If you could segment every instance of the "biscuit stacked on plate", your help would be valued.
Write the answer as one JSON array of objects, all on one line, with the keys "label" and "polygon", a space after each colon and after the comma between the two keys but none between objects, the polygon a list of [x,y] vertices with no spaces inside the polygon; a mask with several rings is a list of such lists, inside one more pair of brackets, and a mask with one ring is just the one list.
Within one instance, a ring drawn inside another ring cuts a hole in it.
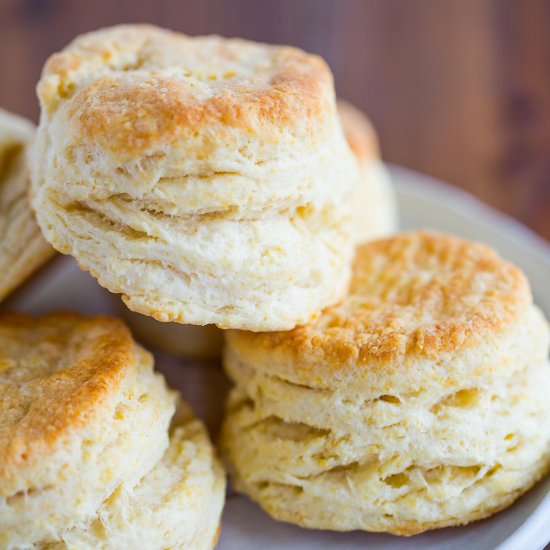
[{"label": "biscuit stacked on plate", "polygon": [[288,332],[260,333],[228,332],[225,367],[236,385],[230,398],[222,442],[236,485],[276,518],[309,527],[343,530],[361,529],[409,535],[433,528],[466,523],[492,514],[513,502],[547,472],[550,465],[550,367],[548,360],[549,330],[547,321],[533,304],[529,286],[523,274],[487,247],[449,236],[417,232],[378,241],[358,249],[350,294],[341,304],[327,309],[313,322]]},{"label": "biscuit stacked on plate", "polygon": [[224,495],[224,476],[202,424],[194,418],[186,405],[177,403],[176,394],[168,390],[162,377],[154,373],[152,357],[133,341],[128,330],[120,321],[104,317],[85,318],[72,314],[55,314],[42,318],[13,315],[0,315],[0,547],[5,548],[176,548],[212,548],[215,543]]},{"label": "biscuit stacked on plate", "polygon": [[54,254],[54,250],[50,247],[42,235],[32,213],[27,197],[30,176],[27,161],[27,153],[34,136],[34,126],[26,120],[0,109],[0,301],[5,297]]}]

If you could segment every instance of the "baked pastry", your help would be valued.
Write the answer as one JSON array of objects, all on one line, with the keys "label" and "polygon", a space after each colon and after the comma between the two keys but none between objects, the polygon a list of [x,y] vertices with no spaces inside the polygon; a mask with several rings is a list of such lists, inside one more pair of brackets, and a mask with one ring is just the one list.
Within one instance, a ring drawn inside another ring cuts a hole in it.
[{"label": "baked pastry", "polygon": [[53,255],[54,251],[43,237],[33,215],[27,195],[29,180],[29,173],[27,163],[27,150],[34,136],[34,127],[29,121],[0,109],[0,301],[5,297],[48,259]]},{"label": "baked pastry", "polygon": [[100,505],[123,482],[136,484],[160,459],[168,445],[168,426],[174,411],[174,398],[159,375],[154,374],[152,357],[134,343],[127,328],[117,320],[103,317],[85,318],[71,314],[55,314],[40,318],[6,314],[0,316],[0,548],[11,548],[27,545],[53,537],[62,530],[92,518]]},{"label": "baked pastry", "polygon": [[122,484],[100,507],[91,525],[76,527],[63,533],[61,542],[44,545],[49,550],[77,549],[82,550],[109,550],[115,548],[145,548],[149,549],[182,548],[193,550],[205,550],[214,548],[220,529],[220,519],[225,497],[225,475],[202,422],[196,419],[188,406],[180,401],[175,417],[172,422],[169,446],[159,463],[135,487]]},{"label": "baked pastry", "polygon": [[236,385],[230,398],[221,442],[237,488],[258,502],[274,518],[311,528],[381,531],[407,536],[433,528],[463,524],[489,516],[510,504],[546,473],[550,465],[550,402],[549,327],[541,312],[533,305],[529,285],[522,273],[487,246],[436,233],[412,232],[366,244],[358,250],[349,297],[342,304],[326,309],[315,321],[288,332],[258,333],[228,331],[224,366]]},{"label": "baked pastry", "polygon": [[337,107],[347,141],[359,164],[361,177],[355,193],[352,211],[352,231],[357,243],[362,244],[376,238],[389,235],[397,230],[397,208],[390,174],[381,159],[378,137],[372,124],[364,113],[346,101],[338,100]]},{"label": "baked pastry", "polygon": [[[392,183],[387,170],[381,160],[377,137],[374,129],[365,115],[349,103],[339,100],[337,106],[345,137],[359,165],[361,177],[357,182],[351,220],[353,236],[357,243],[363,243],[376,237],[394,232],[397,228],[397,215]],[[204,327],[160,322],[150,317],[135,313],[121,306],[121,315],[141,342],[183,357],[213,358],[221,355],[223,340],[223,332],[213,325]]]},{"label": "baked pastry", "polygon": [[[212,504],[215,522],[210,539],[201,548],[210,547],[219,517],[219,491],[212,486],[220,483],[218,466],[204,460],[213,453],[205,440],[204,430],[185,415],[183,428],[174,428],[169,445],[168,428],[175,409],[175,394],[168,390],[162,377],[154,373],[152,356],[134,343],[128,330],[119,320],[103,317],[86,318],[66,313],[37,318],[7,314],[0,317],[0,548],[41,547],[81,539],[80,548],[96,537],[98,543],[90,543],[93,548],[108,547],[114,535],[108,528],[121,520],[120,514],[132,514],[138,519],[147,507],[157,510],[155,522],[139,532],[139,519],[129,527],[136,532],[115,534],[124,541],[138,535],[143,538],[163,525],[172,525],[179,505],[197,503],[197,508],[181,510],[179,522],[189,530],[185,517],[194,524],[194,531],[209,530],[204,524],[207,520],[195,521]],[[188,481],[197,492],[195,496],[171,494]],[[192,471],[187,470],[178,477],[174,472],[187,464],[192,464]],[[167,535],[176,537],[179,533],[170,531]],[[139,499],[139,511],[133,508]],[[158,548],[164,547],[159,539]]]},{"label": "baked pastry", "polygon": [[105,287],[122,296],[129,309],[166,321],[252,330],[286,330],[308,320],[323,308],[341,299],[347,292],[353,253],[349,222],[353,190],[360,175],[338,121],[331,72],[320,58],[289,47],[272,46],[214,36],[193,38],[149,26],[131,24],[83,35],[48,60],[37,88],[42,111],[33,161],[33,204],[44,235],[57,250],[71,255]]}]

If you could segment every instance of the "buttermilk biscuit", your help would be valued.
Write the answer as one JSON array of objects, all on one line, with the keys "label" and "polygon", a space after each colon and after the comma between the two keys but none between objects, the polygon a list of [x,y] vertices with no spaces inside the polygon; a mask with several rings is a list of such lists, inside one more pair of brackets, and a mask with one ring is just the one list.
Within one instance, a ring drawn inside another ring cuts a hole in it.
[{"label": "buttermilk biscuit", "polygon": [[549,331],[547,322],[532,302],[529,285],[523,274],[488,247],[449,236],[418,231],[367,244],[359,248],[349,297],[341,304],[327,309],[313,322],[285,333],[228,332],[224,366],[236,385],[229,402],[222,443],[238,489],[250,495],[275,518],[312,528],[382,531],[408,536],[429,529],[466,523],[488,516],[507,506],[545,474],[550,464],[550,366],[548,362]]},{"label": "buttermilk biscuit", "polygon": [[[359,165],[360,172],[362,176],[357,182],[352,214],[352,232],[356,243],[363,243],[376,237],[396,231],[396,210],[391,180],[380,158],[378,140],[373,127],[363,113],[345,101],[339,100],[337,106],[345,137]],[[162,323],[150,317],[132,312],[125,308],[121,308],[121,314],[137,336],[144,343],[180,356],[205,358],[218,357],[222,352],[223,332],[213,325],[204,327],[166,323]]]},{"label": "buttermilk biscuit", "polygon": [[29,177],[27,162],[27,150],[34,136],[34,127],[30,122],[0,109],[0,301],[4,298],[50,257],[54,252],[43,237],[32,213],[27,196]]},{"label": "buttermilk biscuit", "polygon": [[184,548],[188,550],[204,550],[213,548],[216,542],[225,495],[225,476],[211,444],[204,425],[196,419],[187,405],[180,403],[170,431],[170,444],[160,462],[135,486],[123,484],[105,501],[97,511],[96,518],[91,524],[74,528],[64,532],[59,542],[43,545],[48,550],[74,550],[149,549]]},{"label": "buttermilk biscuit", "polygon": [[397,230],[397,213],[392,181],[388,171],[381,159],[378,137],[372,124],[363,112],[347,102],[339,100],[337,105],[345,136],[359,164],[361,178],[356,189],[352,212],[353,235],[359,245],[370,240],[390,234]]},{"label": "buttermilk biscuit", "polygon": [[42,232],[58,251],[70,254],[106,288],[121,295],[130,309],[165,321],[253,330],[284,330],[308,320],[322,308],[341,299],[347,293],[353,249],[349,221],[353,193],[359,174],[337,117],[331,71],[320,58],[289,47],[272,46],[212,36],[194,38],[148,26],[119,26],[79,37],[62,52],[49,58],[37,88],[42,111],[33,166],[34,205]]},{"label": "buttermilk biscuit", "polygon": [[78,526],[93,519],[99,507],[122,483],[132,487],[158,463],[168,446],[168,427],[175,408],[175,396],[168,391],[162,378],[153,372],[151,356],[135,344],[127,328],[118,320],[102,317],[86,318],[71,314],[55,314],[40,318],[17,315],[0,315],[0,548],[32,548],[33,544],[56,539],[62,531]]}]

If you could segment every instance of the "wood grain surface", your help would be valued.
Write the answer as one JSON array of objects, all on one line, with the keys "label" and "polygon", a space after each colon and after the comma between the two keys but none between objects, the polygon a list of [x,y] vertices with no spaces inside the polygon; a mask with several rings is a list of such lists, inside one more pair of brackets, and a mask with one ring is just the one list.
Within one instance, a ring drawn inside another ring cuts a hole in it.
[{"label": "wood grain surface", "polygon": [[294,44],[325,56],[335,74],[338,93],[366,110],[379,130],[385,159],[414,168],[464,187],[490,203],[520,219],[550,239],[550,3],[546,0],[0,0],[0,106],[37,119],[38,111],[34,88],[45,59],[79,33],[119,22],[150,22],[192,34],[218,33],[269,42]]}]

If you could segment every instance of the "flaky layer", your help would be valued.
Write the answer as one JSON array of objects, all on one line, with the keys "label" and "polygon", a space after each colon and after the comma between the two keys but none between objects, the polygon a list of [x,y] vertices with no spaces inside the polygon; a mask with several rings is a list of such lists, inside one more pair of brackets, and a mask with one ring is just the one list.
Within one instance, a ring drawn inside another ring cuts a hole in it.
[{"label": "flaky layer", "polygon": [[4,111],[0,109],[0,301],[4,298],[49,258],[53,255],[54,251],[44,239],[32,213],[27,194],[30,181],[29,169],[27,163],[27,150],[34,137],[34,129],[30,122]]},{"label": "flaky layer", "polygon": [[56,211],[57,235],[69,235],[71,242],[68,248],[59,247],[62,252],[69,252],[105,286],[112,291],[122,293],[125,303],[132,309],[160,320],[196,324],[214,323],[223,328],[238,327],[268,330],[281,327],[291,328],[298,321],[305,322],[317,311],[321,303],[334,302],[344,295],[349,279],[348,263],[352,255],[349,233],[325,212],[295,213],[290,219],[284,214],[273,213],[266,219],[241,220],[205,217],[199,220],[160,216],[147,212],[130,212],[114,200]]},{"label": "flaky layer", "polygon": [[136,345],[122,323],[106,318],[85,318],[69,314],[58,314],[36,319],[23,316],[3,316],[0,323],[0,340],[3,354],[0,372],[0,416],[3,421],[0,430],[0,547],[13,548],[39,541],[60,530],[91,518],[100,504],[121,482],[136,483],[160,458],[168,443],[167,430],[174,407],[174,398],[168,391],[163,379],[153,373],[151,356]]},{"label": "flaky layer", "polygon": [[194,417],[187,405],[180,404],[171,430],[169,446],[161,459],[149,473],[135,485],[123,483],[97,510],[96,519],[91,523],[56,533],[57,542],[42,542],[41,547],[50,550],[89,550],[119,548],[145,548],[149,549],[182,548],[193,550],[210,549],[214,547],[225,495],[225,475],[209,440],[204,425]]},{"label": "flaky layer", "polygon": [[426,386],[395,387],[389,379],[386,388],[341,384],[331,380],[322,388],[292,383],[281,376],[275,361],[270,374],[226,356],[226,366],[237,387],[231,396],[221,442],[238,488],[260,503],[275,518],[313,528],[382,531],[408,536],[432,528],[461,524],[486,517],[508,505],[545,474],[550,465],[550,427],[547,420],[550,414],[550,365],[548,361],[548,326],[539,312],[533,310],[515,329],[493,344],[502,351],[492,356],[490,364],[483,355],[467,357],[470,366],[462,368],[463,376],[441,376]]},{"label": "flaky layer", "polygon": [[150,27],[132,26],[109,29],[81,37],[48,62],[38,88],[42,111],[35,152],[33,183],[34,203],[41,229],[56,249],[71,254],[109,290],[121,294],[130,309],[166,321],[257,330],[288,329],[313,317],[321,308],[340,299],[346,293],[353,247],[349,224],[352,197],[359,174],[337,118],[331,74],[323,61],[297,50],[211,37],[193,39]]}]

